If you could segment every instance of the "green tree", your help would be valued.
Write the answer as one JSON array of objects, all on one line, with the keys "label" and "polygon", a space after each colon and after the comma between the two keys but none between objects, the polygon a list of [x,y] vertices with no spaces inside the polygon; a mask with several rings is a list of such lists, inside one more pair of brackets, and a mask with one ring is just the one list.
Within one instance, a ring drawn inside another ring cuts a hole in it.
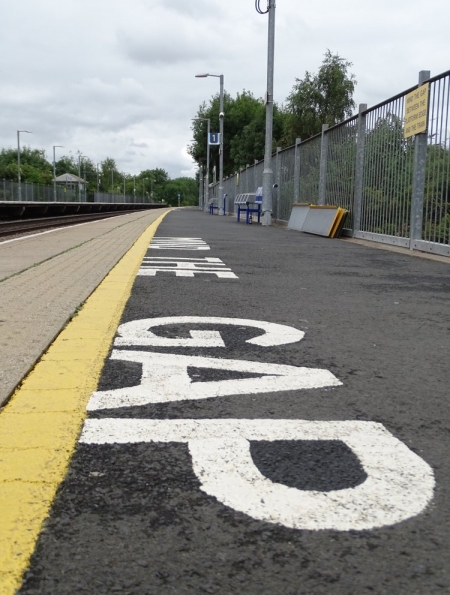
[{"label": "green tree", "polygon": [[[21,178],[24,183],[52,184],[53,176],[52,165],[47,161],[44,150],[36,149],[32,149],[28,147],[23,147],[20,154],[21,170]],[[0,178],[16,181],[18,177],[17,149],[3,149],[0,153]]]},{"label": "green tree", "polygon": [[322,64],[317,74],[306,72],[303,79],[297,79],[286,102],[283,141],[286,146],[294,144],[297,137],[304,140],[321,132],[322,124],[334,125],[352,115],[352,111],[355,107],[353,96],[356,83],[355,76],[348,71],[353,64],[327,50]]},{"label": "green tree", "polygon": [[67,173],[71,174],[78,175],[78,163],[73,156],[66,156],[62,156],[58,161],[56,161],[55,167],[56,173],[56,177]]},{"label": "green tree", "polygon": [[[228,93],[224,93],[224,175],[228,176],[250,164],[256,159],[262,159],[264,155],[265,137],[265,107],[262,99],[255,98],[252,93],[244,90],[233,99]],[[197,164],[205,169],[206,164],[207,140],[207,122],[200,120],[194,120],[192,127],[194,141],[188,148],[188,152]],[[212,97],[208,106],[205,101],[199,108],[196,118],[209,118],[211,122],[211,132],[219,132],[219,95]],[[276,147],[278,140],[281,136],[283,128],[283,114],[275,105],[274,114],[274,147]],[[216,171],[219,172],[219,148],[212,146],[210,150],[210,180],[213,167],[216,166]]]},{"label": "green tree", "polygon": [[153,169],[142,170],[136,178],[136,197],[143,197],[150,200],[156,201],[160,201],[161,192],[170,179],[168,172],[161,168],[157,168]]},{"label": "green tree", "polygon": [[198,184],[194,178],[180,177],[166,182],[160,194],[160,198],[170,206],[174,206],[178,205],[178,194],[180,194],[180,202],[182,206],[187,206],[198,205]]},{"label": "green tree", "polygon": [[115,194],[117,191],[118,182],[120,183],[120,175],[117,169],[116,163],[114,159],[108,157],[100,163],[100,183],[99,188],[101,192],[106,192]]}]

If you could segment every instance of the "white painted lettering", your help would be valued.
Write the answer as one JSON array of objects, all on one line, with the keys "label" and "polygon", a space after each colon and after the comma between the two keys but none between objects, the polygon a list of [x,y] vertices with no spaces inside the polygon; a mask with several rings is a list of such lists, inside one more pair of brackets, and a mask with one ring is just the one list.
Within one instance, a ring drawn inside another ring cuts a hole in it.
[{"label": "white painted lettering", "polygon": [[226,347],[218,331],[190,331],[191,339],[159,337],[153,333],[151,329],[169,325],[220,325],[255,328],[264,332],[260,335],[245,342],[249,344],[266,347],[290,344],[301,341],[304,337],[304,332],[288,326],[269,322],[235,318],[188,316],[175,316],[144,319],[130,322],[120,325],[118,329],[118,335],[113,345],[118,346],[184,347]]},{"label": "white painted lettering", "polygon": [[[306,530],[333,530],[342,531],[374,529],[403,521],[421,513],[433,499],[434,477],[431,467],[379,424],[372,422],[347,421],[259,420],[187,420],[91,419],[86,421],[80,441],[89,444],[124,444],[148,442],[175,442],[188,443],[195,473],[200,481],[202,490],[225,505],[259,520],[280,524],[290,528]],[[273,482],[261,474],[252,460],[249,441],[259,440],[339,440],[348,445],[359,459],[368,477],[362,484],[352,488],[325,492],[301,490]]]},{"label": "white painted lettering", "polygon": [[196,264],[189,265],[191,266],[178,268],[170,267],[167,268],[163,267],[143,267],[138,271],[138,276],[156,276],[157,273],[175,273],[176,278],[177,277],[193,278],[195,275],[204,274],[216,275],[219,279],[238,279],[237,275],[228,268],[226,269],[212,269],[197,268]]},{"label": "white painted lettering", "polygon": [[200,238],[166,237],[154,237],[149,247],[150,249],[167,250],[210,250],[210,248],[205,241]]},{"label": "white painted lettering", "polygon": [[[128,361],[142,364],[141,384],[137,386],[93,393],[87,407],[89,411],[102,409],[140,406],[148,404],[203,399],[235,395],[254,394],[336,386],[342,385],[340,381],[330,372],[326,370],[238,360],[209,358],[137,351],[122,351],[114,350],[111,356],[112,360]],[[254,374],[259,374],[261,377],[201,382],[192,382],[187,368],[197,368]]]}]

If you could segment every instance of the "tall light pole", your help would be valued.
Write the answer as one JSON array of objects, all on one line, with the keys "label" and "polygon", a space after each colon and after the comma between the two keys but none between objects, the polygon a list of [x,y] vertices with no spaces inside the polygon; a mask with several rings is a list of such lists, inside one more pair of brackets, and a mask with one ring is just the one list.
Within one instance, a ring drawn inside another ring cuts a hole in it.
[{"label": "tall light pole", "polygon": [[206,180],[205,195],[205,199],[202,210],[208,210],[209,194],[209,182],[210,152],[210,118],[195,118],[194,121],[207,121],[207,151],[206,174]]},{"label": "tall light pole", "polygon": [[196,75],[196,78],[216,77],[220,79],[219,111],[220,133],[220,144],[219,167],[219,198],[218,211],[219,215],[224,215],[223,202],[223,162],[224,130],[224,74],[219,75],[206,73],[208,74],[200,74]]},{"label": "tall light pole", "polygon": [[259,6],[260,0],[257,0],[256,7],[259,14],[269,14],[268,37],[267,85],[267,91],[265,99],[266,107],[266,125],[265,148],[263,179],[263,184],[262,225],[269,226],[272,224],[272,210],[273,206],[272,201],[273,182],[272,157],[273,119],[274,93],[274,59],[275,37],[275,20],[276,0],[268,0],[267,11],[262,11]]},{"label": "tall light pole", "polygon": [[55,149],[58,148],[64,148],[64,147],[59,145],[55,145],[54,147],[53,145],[53,161],[54,187],[54,199],[55,203],[57,199],[56,182],[56,166]]},{"label": "tall light pole", "polygon": [[135,204],[136,200],[136,176],[133,176],[134,185],[133,190],[134,201],[133,201]]},{"label": "tall light pole", "polygon": [[[82,154],[79,150],[78,152],[78,176],[80,179],[81,181],[81,163],[83,155]],[[78,202],[81,202],[81,183],[79,180],[78,187]]]},{"label": "tall light pole", "polygon": [[143,192],[142,194],[143,202],[145,202],[145,197],[144,199],[145,191],[145,182],[146,180],[147,182],[148,178],[143,178]]},{"label": "tall light pole", "polygon": [[22,130],[18,130],[17,133],[18,155],[18,200],[20,201],[22,200],[21,185],[21,178],[20,159],[20,133],[23,132],[28,133],[32,133],[32,131]]}]

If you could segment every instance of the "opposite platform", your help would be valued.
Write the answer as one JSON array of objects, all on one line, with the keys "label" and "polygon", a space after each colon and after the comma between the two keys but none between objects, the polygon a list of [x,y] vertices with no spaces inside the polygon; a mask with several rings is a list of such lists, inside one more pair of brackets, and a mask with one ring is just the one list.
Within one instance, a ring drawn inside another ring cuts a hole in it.
[{"label": "opposite platform", "polygon": [[0,405],[5,403],[9,396],[73,314],[138,238],[167,208],[155,211],[134,213],[99,221],[56,230],[0,243]]}]

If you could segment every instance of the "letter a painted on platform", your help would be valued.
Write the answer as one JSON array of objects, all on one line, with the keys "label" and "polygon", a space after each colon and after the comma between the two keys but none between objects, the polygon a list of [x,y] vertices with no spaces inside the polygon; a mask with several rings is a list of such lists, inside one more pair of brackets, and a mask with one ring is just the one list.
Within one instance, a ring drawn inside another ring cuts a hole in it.
[{"label": "letter a painted on platform", "polygon": [[[203,399],[235,395],[243,395],[338,386],[342,384],[332,373],[326,370],[249,361],[178,355],[140,351],[129,351],[113,350],[111,359],[142,364],[141,384],[131,387],[93,393],[87,407],[89,411],[104,409],[138,406],[149,404]],[[188,372],[189,368],[245,373],[258,377],[198,382],[193,382]]]}]

